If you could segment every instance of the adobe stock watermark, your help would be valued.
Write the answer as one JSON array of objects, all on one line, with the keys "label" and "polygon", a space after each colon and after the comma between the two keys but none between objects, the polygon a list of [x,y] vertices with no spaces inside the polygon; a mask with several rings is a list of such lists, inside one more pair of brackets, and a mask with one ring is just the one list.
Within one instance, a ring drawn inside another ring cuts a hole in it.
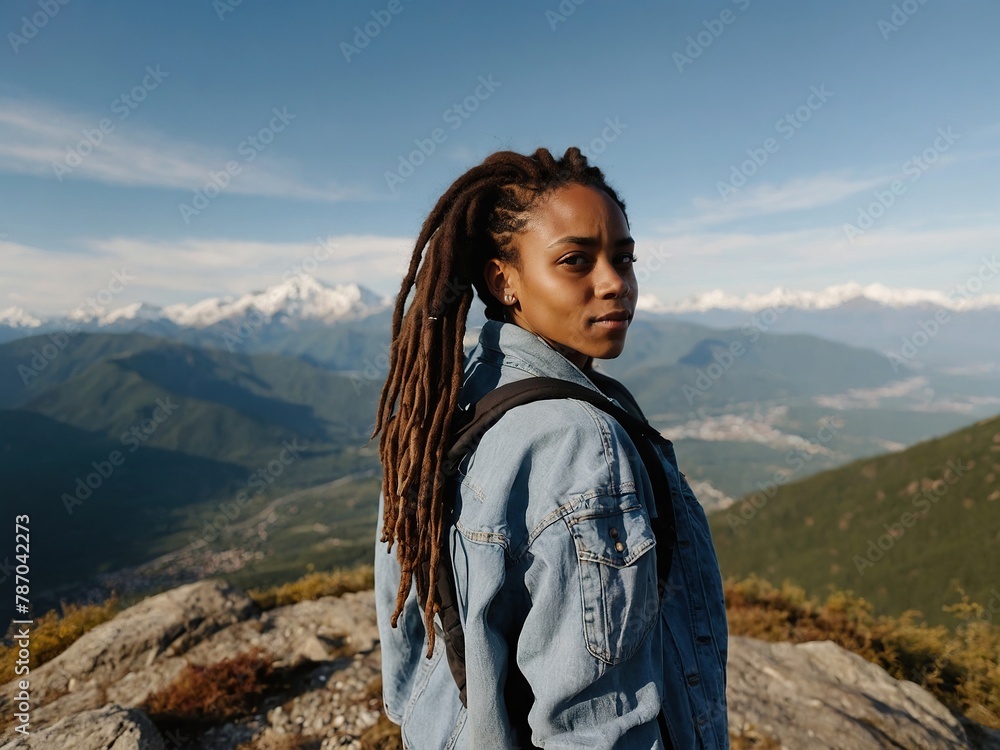
[{"label": "adobe stock watermark", "polygon": [[614,142],[624,130],[628,128],[628,125],[621,122],[619,116],[613,119],[609,117],[604,120],[605,125],[600,135],[594,138],[587,144],[586,148],[580,148],[581,152],[588,160],[592,159],[594,155],[602,154],[607,148],[608,144]]},{"label": "adobe stock watermark", "polygon": [[739,527],[746,526],[767,504],[777,493],[779,486],[788,483],[796,473],[800,472],[815,456],[823,452],[823,447],[837,436],[838,426],[834,417],[825,417],[819,421],[819,427],[814,437],[808,439],[808,444],[811,448],[794,448],[785,455],[784,460],[790,471],[777,468],[767,482],[756,481],[758,490],[739,503],[738,512],[727,511],[726,519],[733,533],[736,533]]},{"label": "adobe stock watermark", "polygon": [[[63,330],[46,334],[49,341],[32,349],[29,364],[18,364],[17,370],[24,386],[28,386],[68,345],[70,338],[80,333],[79,325],[72,319],[68,319]],[[135,277],[129,276],[124,267],[119,271],[112,271],[112,277],[106,285],[92,297],[88,297],[77,310],[97,316],[110,304],[114,296],[122,292]]]},{"label": "adobe stock watermark", "polygon": [[[949,312],[943,308],[939,308],[932,317],[918,321],[918,329],[903,337],[898,351],[894,350],[887,354],[894,372],[899,372],[900,368],[907,366],[916,358],[922,349],[928,345],[951,319]],[[959,297],[967,300],[982,290],[984,284],[995,279],[1000,271],[996,253],[990,258],[982,257],[980,267],[963,282],[954,287],[947,296],[954,301]]]},{"label": "adobe stock watermark", "polygon": [[259,467],[247,477],[246,484],[248,489],[253,489],[252,495],[246,490],[240,490],[233,501],[222,502],[218,504],[219,513],[206,521],[200,536],[192,535],[189,539],[194,547],[215,541],[229,526],[232,522],[239,518],[253,499],[261,494],[279,477],[284,473],[285,469],[299,459],[301,453],[307,446],[299,444],[297,438],[282,441],[282,447],[277,456],[265,465]]},{"label": "adobe stock watermark", "polygon": [[[907,530],[913,527],[920,520],[920,516],[907,511],[901,514],[895,522],[882,524],[886,533],[868,541],[864,556],[854,554],[853,561],[860,576],[864,576],[867,568],[872,567],[888,553],[905,534]],[[911,502],[918,513],[926,515],[937,502],[950,491],[951,487],[958,483],[972,465],[962,466],[960,462],[950,459],[943,468],[942,477],[931,481],[929,487],[924,487],[913,498]]]},{"label": "adobe stock watermark", "polygon": [[565,23],[569,17],[573,15],[578,7],[583,4],[586,0],[562,0],[556,7],[546,10],[545,14],[545,18],[548,23],[551,30],[555,31],[561,23]]},{"label": "adobe stock watermark", "polygon": [[401,0],[389,0],[385,8],[370,11],[371,20],[354,27],[354,35],[352,39],[353,44],[346,42],[340,42],[340,50],[349,64],[353,57],[359,55],[384,29],[390,25],[394,18],[404,10]]},{"label": "adobe stock watermark", "polygon": [[[64,492],[60,497],[68,515],[72,515],[76,506],[81,506],[112,476],[116,469],[122,466],[127,458],[123,452],[117,449],[110,451],[104,460],[90,462],[94,471],[84,476],[77,477],[72,493]],[[167,421],[179,407],[168,395],[165,399],[157,398],[150,417],[141,420],[120,435],[121,444],[128,447],[129,453],[133,453],[155,433],[163,423]]]},{"label": "adobe stock watermark", "polygon": [[[203,187],[195,190],[190,203],[180,202],[177,207],[185,224],[190,224],[192,218],[199,215],[209,206],[210,202],[216,198],[230,185],[232,178],[240,174],[243,166],[237,160],[231,160],[226,163],[224,170],[209,172],[209,179]],[[249,164],[274,141],[276,134],[281,132],[298,116],[288,112],[286,106],[280,109],[273,108],[271,121],[256,133],[249,136],[238,145],[236,152],[243,157],[243,164]]]},{"label": "adobe stock watermark", "polygon": [[938,128],[937,134],[932,143],[919,154],[916,154],[902,164],[902,175],[910,177],[907,183],[895,178],[886,189],[879,189],[872,193],[874,200],[866,206],[859,207],[856,222],[843,224],[843,229],[849,241],[853,244],[858,237],[862,236],[895,204],[898,197],[906,193],[910,185],[918,181],[962,136],[948,128]]},{"label": "adobe stock watermark", "polygon": [[881,34],[884,41],[887,41],[892,33],[899,31],[909,20],[912,16],[920,10],[929,0],[903,0],[903,2],[892,5],[892,12],[887,19],[880,19],[876,25]]},{"label": "adobe stock watermark", "polygon": [[216,11],[217,17],[220,21],[224,21],[227,14],[233,12],[242,4],[243,0],[213,0],[212,8]]},{"label": "adobe stock watermark", "polygon": [[[233,332],[225,331],[222,339],[230,353],[250,339],[265,325],[271,321],[277,301],[276,295],[282,291],[278,288],[273,288],[265,304],[269,309],[262,310],[252,306],[235,326]],[[321,263],[331,258],[331,250],[339,247],[338,243],[333,243],[322,237],[317,237],[314,249],[305,259],[292,265],[283,272],[282,277],[285,282],[294,277],[299,278],[313,275]]]},{"label": "adobe stock watermark", "polygon": [[[746,184],[748,179],[754,175],[767,163],[771,156],[780,150],[781,145],[775,137],[767,137],[759,147],[747,149],[748,158],[740,163],[731,165],[729,181],[717,181],[716,186],[721,198],[725,201]],[[791,112],[786,112],[784,116],[775,123],[774,130],[786,141],[792,138],[833,95],[824,84],[810,86],[810,93],[804,103]]]},{"label": "adobe stock watermark", "polygon": [[724,348],[713,352],[713,362],[705,367],[696,369],[694,385],[684,384],[682,390],[690,406],[694,404],[695,399],[703,395],[715,385],[749,350],[748,346],[755,344],[764,332],[770,330],[789,306],[782,302],[755,312],[749,321],[741,326],[740,333],[747,338],[746,346],[740,339],[734,339]]},{"label": "adobe stock watermark", "polygon": [[36,37],[41,29],[45,27],[59,12],[63,6],[69,5],[70,0],[40,0],[37,4],[39,9],[30,16],[22,16],[22,25],[20,31],[20,35],[13,32],[8,32],[8,39],[15,54],[19,53],[20,48]]},{"label": "adobe stock watermark", "polygon": [[[66,152],[61,159],[54,159],[51,164],[54,173],[59,182],[63,181],[64,176],[73,173],[94,150],[102,145],[107,135],[115,131],[116,123],[110,118],[102,118],[95,128],[81,130],[83,138],[73,145],[66,148]],[[112,113],[118,115],[119,122],[127,119],[131,114],[170,74],[161,70],[161,65],[147,66],[142,80],[128,91],[121,94],[112,101],[109,107]]]},{"label": "adobe stock watermark", "polygon": [[[385,171],[384,177],[391,192],[395,192],[397,187],[414,174],[417,169],[447,141],[450,134],[440,127],[434,127],[426,138],[415,138],[414,142],[417,148],[405,155],[399,154],[397,168],[393,171]],[[479,107],[492,96],[496,89],[504,84],[494,80],[492,73],[485,77],[481,75],[477,78],[478,84],[473,91],[460,102],[455,102],[442,113],[442,121],[449,126],[452,132],[458,130]]]},{"label": "adobe stock watermark", "polygon": [[[689,35],[686,39],[687,43],[683,53],[674,50],[672,58],[679,72],[683,72],[685,67],[690,66],[697,59],[725,32],[726,28],[736,20],[737,16],[730,8],[724,8],[716,18],[707,19],[702,22],[703,29],[693,36]],[[741,12],[746,10],[750,5],[750,0],[731,0]]]}]

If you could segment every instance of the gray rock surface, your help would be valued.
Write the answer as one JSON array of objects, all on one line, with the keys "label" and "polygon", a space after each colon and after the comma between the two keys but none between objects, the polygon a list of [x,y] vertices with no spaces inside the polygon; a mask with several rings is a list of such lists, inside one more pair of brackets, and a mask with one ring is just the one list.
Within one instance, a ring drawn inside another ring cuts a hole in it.
[{"label": "gray rock surface", "polygon": [[918,748],[922,750],[948,750],[971,747],[959,721],[926,690],[912,682],[896,680],[883,669],[827,640],[800,644],[774,643],[732,636],[730,644],[727,696],[731,729],[753,726],[759,733],[779,740],[782,747],[841,750],[876,748]]},{"label": "gray rock surface", "polygon": [[[0,739],[0,750],[29,748],[139,750],[263,750],[295,746],[294,739],[312,748],[361,748],[360,736],[380,720],[381,702],[378,690],[380,655],[372,591],[305,602],[261,612],[245,593],[222,582],[202,581],[149,598],[88,633],[55,660],[32,671],[32,735],[28,741],[8,729]],[[892,679],[884,670],[826,641],[791,646],[735,637],[731,639],[728,690],[731,729],[738,735],[772,738],[772,747],[850,750],[885,748],[962,748],[971,747],[959,721],[926,691],[913,683]],[[187,664],[210,665],[256,647],[264,649],[284,676],[282,693],[264,701],[255,714],[212,728],[195,737],[173,734],[164,738],[139,707],[152,692],[169,685]],[[0,690],[0,710],[10,712],[11,683]],[[988,732],[977,735],[977,746],[987,747]]]},{"label": "gray rock surface", "polygon": [[0,750],[166,750],[161,734],[142,711],[109,704],[103,708],[70,715],[39,731],[34,731],[26,737],[16,739],[2,746]]}]

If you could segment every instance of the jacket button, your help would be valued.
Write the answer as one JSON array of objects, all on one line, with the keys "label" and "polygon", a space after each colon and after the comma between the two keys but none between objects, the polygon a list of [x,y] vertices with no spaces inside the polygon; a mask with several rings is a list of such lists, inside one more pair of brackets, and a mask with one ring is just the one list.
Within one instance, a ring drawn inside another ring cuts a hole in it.
[{"label": "jacket button", "polygon": [[609,531],[609,536],[610,534],[611,538],[616,539],[619,537],[619,533],[617,529],[618,528],[612,527]]},{"label": "jacket button", "polygon": [[701,645],[708,644],[711,640],[710,636],[704,635],[700,635],[696,637],[696,642]]},{"label": "jacket button", "polygon": [[693,686],[697,686],[700,682],[700,676],[696,673],[692,673],[687,676],[687,681],[689,685]]},{"label": "jacket button", "polygon": [[620,553],[624,551],[625,549],[625,545],[623,542],[619,541],[615,543],[615,549]]},{"label": "jacket button", "polygon": [[683,540],[679,540],[679,545],[684,548],[690,547],[690,541],[685,539]]}]

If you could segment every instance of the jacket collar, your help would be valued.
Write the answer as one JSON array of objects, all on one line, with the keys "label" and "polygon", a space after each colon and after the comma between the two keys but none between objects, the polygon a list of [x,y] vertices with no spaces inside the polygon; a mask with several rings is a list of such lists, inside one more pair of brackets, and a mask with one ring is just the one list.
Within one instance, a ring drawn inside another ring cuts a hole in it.
[{"label": "jacket collar", "polygon": [[[551,377],[577,383],[596,391],[601,392],[582,370],[555,349],[543,338],[513,323],[488,319],[481,330],[478,343],[469,356],[465,372],[465,380],[459,404],[462,408],[478,400],[491,390],[501,385],[528,377]],[[493,367],[483,367],[487,363]]]}]

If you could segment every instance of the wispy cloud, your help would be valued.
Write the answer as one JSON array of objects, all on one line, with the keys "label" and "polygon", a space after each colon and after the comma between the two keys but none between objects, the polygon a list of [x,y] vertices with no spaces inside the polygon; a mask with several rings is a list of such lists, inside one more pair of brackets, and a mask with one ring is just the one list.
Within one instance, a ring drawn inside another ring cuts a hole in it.
[{"label": "wispy cloud", "polygon": [[[122,122],[110,112],[89,115],[65,110],[42,102],[0,98],[0,171],[66,180],[91,180],[117,185],[168,188],[190,191],[203,187],[209,180],[210,172],[224,170],[228,161],[238,161],[242,168],[226,188],[228,192],[255,195],[264,195],[320,201],[335,201],[370,197],[359,189],[337,184],[315,185],[302,180],[295,162],[273,156],[264,150],[249,164],[237,153],[240,143],[233,143],[231,149],[212,148],[176,140],[133,121]],[[78,164],[67,172],[56,169],[55,163],[67,164],[67,155],[71,149],[81,156]],[[100,125],[102,119],[114,126],[103,133]],[[86,131],[93,135],[88,141]]]},{"label": "wispy cloud", "polygon": [[680,232],[709,227],[747,218],[818,208],[838,203],[852,196],[874,189],[892,179],[891,173],[864,178],[853,177],[841,174],[822,174],[810,177],[794,179],[779,185],[763,184],[743,188],[727,200],[722,198],[697,198],[692,201],[692,211],[690,217],[680,219],[658,228],[665,233]]}]

